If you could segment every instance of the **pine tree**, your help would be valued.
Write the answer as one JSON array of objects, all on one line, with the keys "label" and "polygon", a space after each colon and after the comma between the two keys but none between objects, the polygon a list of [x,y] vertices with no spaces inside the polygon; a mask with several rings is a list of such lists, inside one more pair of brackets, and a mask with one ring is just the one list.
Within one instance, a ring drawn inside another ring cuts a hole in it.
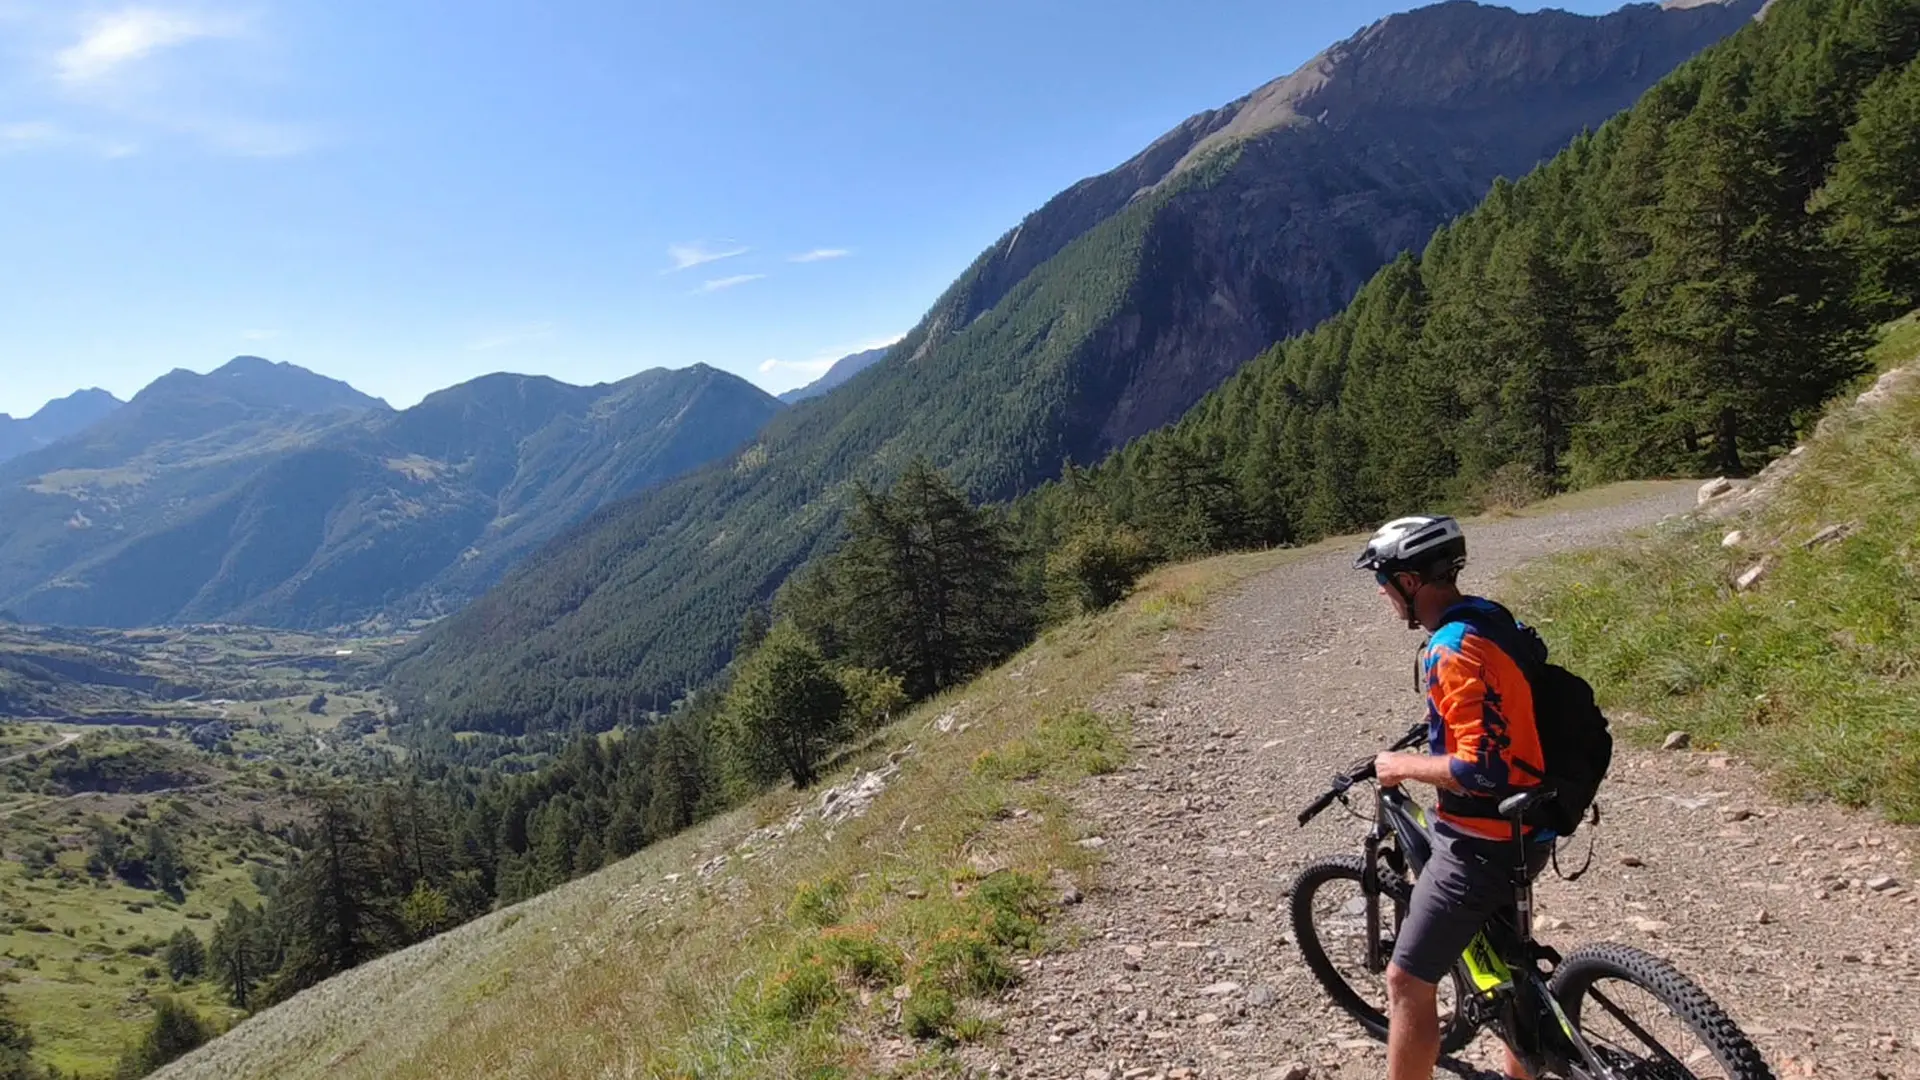
[{"label": "pine tree", "polygon": [[1571,277],[1562,270],[1543,225],[1512,226],[1494,246],[1487,277],[1491,317],[1485,353],[1493,387],[1482,407],[1488,410],[1480,426],[1486,436],[1479,449],[1491,451],[1498,462],[1516,462],[1530,469],[1548,490],[1559,488],[1563,477],[1563,459],[1571,443],[1571,431],[1578,412],[1578,394],[1587,380],[1587,352],[1579,336],[1581,321],[1575,307],[1577,298]]},{"label": "pine tree", "polygon": [[1798,411],[1814,407],[1834,383],[1832,368],[1851,362],[1830,331],[1830,259],[1816,247],[1809,223],[1782,182],[1784,174],[1761,120],[1741,114],[1746,73],[1738,70],[1718,74],[1704,89],[1699,105],[1672,137],[1663,198],[1655,215],[1652,248],[1628,294],[1626,320],[1634,343],[1634,362],[1648,396],[1660,409],[1661,426],[1654,434],[1690,457],[1699,449],[1702,464],[1729,474],[1744,473],[1748,456],[1788,436]]},{"label": "pine tree", "polygon": [[183,888],[185,872],[184,865],[177,845],[168,829],[156,823],[146,830],[144,845],[144,859],[146,872],[153,887],[167,893],[176,894]]},{"label": "pine tree", "polygon": [[169,996],[156,999],[154,1015],[137,1043],[123,1054],[116,1069],[116,1076],[122,1080],[134,1080],[157,1070],[205,1043],[215,1034],[211,1026],[190,1007]]},{"label": "pine tree", "polygon": [[452,905],[446,893],[422,880],[401,903],[400,918],[407,940],[415,942],[421,941],[453,927],[456,923]]},{"label": "pine tree", "polygon": [[1884,314],[1897,314],[1920,304],[1920,59],[1898,71],[1887,73],[1867,91],[1845,142],[1840,146],[1831,180],[1815,202],[1832,216],[1831,235],[1859,261],[1859,300],[1865,308]]},{"label": "pine tree", "polygon": [[399,937],[397,921],[383,892],[385,883],[366,826],[355,809],[339,793],[328,793],[317,798],[312,826],[316,844],[291,875],[282,894],[290,937],[287,961],[273,987],[276,1001],[380,954]]},{"label": "pine tree", "polygon": [[1146,477],[1146,498],[1149,509],[1144,522],[1149,535],[1165,555],[1177,558],[1224,550],[1240,542],[1245,534],[1244,510],[1235,487],[1211,460],[1176,439],[1159,448]]},{"label": "pine tree", "polygon": [[209,950],[209,960],[216,980],[226,992],[230,1002],[241,1009],[249,1009],[254,989],[262,980],[265,974],[260,940],[262,923],[260,915],[237,900],[231,902],[226,916],[216,928]]},{"label": "pine tree", "polygon": [[206,946],[190,928],[183,927],[171,936],[163,954],[171,977],[176,982],[187,982],[200,977],[206,971],[207,953]]},{"label": "pine tree", "polygon": [[673,835],[695,823],[705,793],[704,772],[697,737],[686,718],[675,717],[662,725],[653,761],[651,792],[645,817],[649,836],[655,838]]},{"label": "pine tree", "polygon": [[889,493],[859,487],[848,541],[836,558],[836,589],[848,658],[860,666],[893,671],[913,698],[923,697],[966,678],[1003,656],[1024,639],[1029,609],[1017,586],[1014,549],[1002,523],[989,512],[972,506],[963,494],[923,460],[914,461]]},{"label": "pine tree", "polygon": [[812,785],[818,764],[847,727],[847,700],[845,690],[812,643],[788,622],[774,625],[759,649],[746,659],[727,695],[723,710],[730,746],[749,783],[765,783],[783,771],[799,789]]}]

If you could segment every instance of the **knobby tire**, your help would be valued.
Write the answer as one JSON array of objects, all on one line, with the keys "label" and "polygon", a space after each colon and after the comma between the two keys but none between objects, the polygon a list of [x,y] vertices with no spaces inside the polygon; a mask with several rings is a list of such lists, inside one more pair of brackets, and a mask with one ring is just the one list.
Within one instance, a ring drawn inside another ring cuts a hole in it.
[{"label": "knobby tire", "polygon": [[1725,1012],[1699,987],[1665,961],[1629,946],[1609,942],[1580,947],[1566,957],[1551,979],[1551,989],[1574,1026],[1585,1032],[1580,1016],[1583,1009],[1605,1012],[1601,1002],[1589,1000],[1588,994],[1601,980],[1616,980],[1632,984],[1655,999],[1698,1038],[1731,1080],[1774,1080],[1758,1050]]},{"label": "knobby tire", "polygon": [[[1337,1006],[1355,1019],[1373,1039],[1386,1041],[1388,1028],[1387,1017],[1355,990],[1330,959],[1314,920],[1313,897],[1324,886],[1335,881],[1350,881],[1358,886],[1363,882],[1364,860],[1356,855],[1326,856],[1308,865],[1296,876],[1289,901],[1294,938],[1310,971]],[[1472,1038],[1476,1029],[1461,1016],[1468,993],[1455,972],[1448,975],[1455,981],[1455,1013],[1443,1023],[1442,1056],[1461,1050]],[[1411,889],[1407,882],[1390,874],[1382,874],[1383,932],[1392,919],[1392,902],[1409,900]]]}]

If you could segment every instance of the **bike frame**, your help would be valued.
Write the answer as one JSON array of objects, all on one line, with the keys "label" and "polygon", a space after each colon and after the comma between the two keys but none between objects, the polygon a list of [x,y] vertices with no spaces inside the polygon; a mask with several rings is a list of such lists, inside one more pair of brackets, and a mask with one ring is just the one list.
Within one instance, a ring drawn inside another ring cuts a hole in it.
[{"label": "bike frame", "polygon": [[[1598,1060],[1551,992],[1540,964],[1558,965],[1559,953],[1532,937],[1532,885],[1526,870],[1525,841],[1519,820],[1512,823],[1514,905],[1511,919],[1494,918],[1472,939],[1456,966],[1473,994],[1457,1004],[1477,1026],[1493,1026],[1535,1076],[1549,1071],[1597,1080],[1614,1080],[1615,1073]],[[1419,874],[1431,857],[1432,837],[1426,811],[1402,790],[1375,785],[1376,816],[1365,838],[1365,869],[1362,882],[1368,938],[1368,967],[1374,974],[1383,974],[1389,961],[1381,946],[1381,871]],[[1556,1023],[1565,1045],[1561,1045],[1546,1022],[1549,1018]]]}]

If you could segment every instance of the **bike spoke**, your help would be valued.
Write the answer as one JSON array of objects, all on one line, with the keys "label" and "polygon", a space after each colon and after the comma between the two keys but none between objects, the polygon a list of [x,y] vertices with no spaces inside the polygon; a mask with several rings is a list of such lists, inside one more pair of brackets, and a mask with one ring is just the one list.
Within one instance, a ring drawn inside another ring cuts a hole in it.
[{"label": "bike spoke", "polygon": [[1681,1070],[1683,1074],[1690,1076],[1685,1070],[1685,1066],[1650,1033],[1597,988],[1589,990],[1589,995],[1624,1027],[1641,1041],[1642,1045],[1653,1051],[1661,1062]]},{"label": "bike spoke", "polygon": [[[1385,973],[1369,971],[1366,900],[1358,882],[1339,881],[1326,883],[1313,897],[1314,922],[1329,960],[1351,988],[1374,1009],[1384,1013],[1387,1005]],[[1390,898],[1381,897],[1382,960],[1390,955],[1397,926],[1396,904]],[[1458,1005],[1453,979],[1443,979],[1439,991],[1440,1016],[1443,1028]]]},{"label": "bike spoke", "polygon": [[1618,980],[1605,980],[1609,988],[1604,992],[1598,983],[1585,990],[1586,1005],[1580,1009],[1580,1031],[1599,1059],[1623,1080],[1722,1080],[1728,1075],[1682,1019],[1634,984]]}]

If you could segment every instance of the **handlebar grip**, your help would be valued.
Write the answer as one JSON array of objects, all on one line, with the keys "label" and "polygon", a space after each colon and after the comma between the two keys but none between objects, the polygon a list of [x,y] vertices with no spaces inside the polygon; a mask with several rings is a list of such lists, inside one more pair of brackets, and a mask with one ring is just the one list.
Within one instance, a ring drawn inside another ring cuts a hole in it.
[{"label": "handlebar grip", "polygon": [[1319,797],[1298,815],[1298,822],[1302,827],[1330,806],[1342,793],[1338,788],[1326,792]]}]

